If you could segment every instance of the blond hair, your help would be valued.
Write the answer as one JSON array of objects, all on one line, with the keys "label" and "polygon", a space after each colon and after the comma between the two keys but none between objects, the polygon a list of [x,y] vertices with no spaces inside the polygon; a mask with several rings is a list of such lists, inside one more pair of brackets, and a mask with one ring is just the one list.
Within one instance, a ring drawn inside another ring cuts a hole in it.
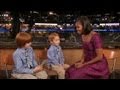
[{"label": "blond hair", "polygon": [[48,39],[50,42],[54,40],[53,39],[57,36],[59,37],[59,34],[57,33],[51,33],[48,37]]}]

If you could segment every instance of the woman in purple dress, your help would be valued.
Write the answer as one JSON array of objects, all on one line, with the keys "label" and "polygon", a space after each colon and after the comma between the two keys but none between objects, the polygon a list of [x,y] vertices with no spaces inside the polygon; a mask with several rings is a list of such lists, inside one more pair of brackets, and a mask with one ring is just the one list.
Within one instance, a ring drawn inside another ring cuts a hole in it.
[{"label": "woman in purple dress", "polygon": [[108,64],[106,58],[103,53],[102,45],[102,41],[99,34],[93,31],[92,30],[92,26],[89,20],[86,16],[83,16],[79,17],[76,21],[75,26],[78,33],[81,34],[82,38],[83,46],[83,54],[80,61],[71,66],[66,72],[66,79],[108,79],[109,77],[109,71]]}]

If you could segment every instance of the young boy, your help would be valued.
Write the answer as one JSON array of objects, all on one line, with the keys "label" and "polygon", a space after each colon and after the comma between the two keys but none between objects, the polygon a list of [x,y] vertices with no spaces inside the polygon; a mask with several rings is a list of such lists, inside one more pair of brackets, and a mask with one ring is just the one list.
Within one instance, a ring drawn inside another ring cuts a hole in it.
[{"label": "young boy", "polygon": [[48,77],[46,72],[44,70],[43,72],[43,67],[37,64],[36,59],[35,61],[35,56],[32,48],[31,45],[32,38],[30,34],[23,32],[19,33],[18,33],[16,37],[16,42],[18,47],[16,51],[14,52],[13,57],[14,62],[15,66],[13,70],[13,72],[12,76],[13,76],[18,79],[38,79],[36,78],[41,79],[47,79],[47,77]]},{"label": "young boy", "polygon": [[57,72],[58,74],[58,78],[61,79],[65,79],[65,69],[69,68],[69,65],[65,64],[64,63],[64,58],[62,50],[60,46],[60,38],[58,34],[57,33],[54,33],[50,34],[48,38],[50,42],[51,45],[49,49],[48,50],[47,54],[48,60],[48,64],[52,69],[53,70]]}]

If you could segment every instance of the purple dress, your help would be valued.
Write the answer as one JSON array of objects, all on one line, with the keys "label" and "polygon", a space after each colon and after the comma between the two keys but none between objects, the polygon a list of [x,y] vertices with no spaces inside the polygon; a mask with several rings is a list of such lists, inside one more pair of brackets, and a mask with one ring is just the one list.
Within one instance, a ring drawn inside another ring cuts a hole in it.
[{"label": "purple dress", "polygon": [[[107,61],[104,55],[103,56],[102,60],[99,61],[93,64],[87,65],[80,68],[75,68],[75,67],[73,64],[66,72],[66,79],[108,79],[109,77],[109,70]],[[97,56],[96,51],[96,49],[101,48],[102,48],[102,41],[99,34],[97,33],[93,35],[90,41],[91,42],[83,42],[83,46],[85,57],[84,56],[84,61],[87,62],[93,59]]]}]

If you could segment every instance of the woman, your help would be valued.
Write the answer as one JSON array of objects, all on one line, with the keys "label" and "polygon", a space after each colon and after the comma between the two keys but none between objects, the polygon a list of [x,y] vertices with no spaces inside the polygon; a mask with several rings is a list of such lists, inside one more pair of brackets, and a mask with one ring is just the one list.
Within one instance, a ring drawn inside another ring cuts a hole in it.
[{"label": "woman", "polygon": [[83,46],[83,54],[80,61],[71,66],[66,72],[66,78],[69,79],[101,79],[99,78],[104,79],[108,79],[109,77],[109,70],[107,61],[103,53],[102,45],[102,41],[99,34],[93,31],[92,26],[89,20],[86,16],[83,16],[79,17],[76,21],[75,26],[78,33],[81,34],[82,38]]}]

